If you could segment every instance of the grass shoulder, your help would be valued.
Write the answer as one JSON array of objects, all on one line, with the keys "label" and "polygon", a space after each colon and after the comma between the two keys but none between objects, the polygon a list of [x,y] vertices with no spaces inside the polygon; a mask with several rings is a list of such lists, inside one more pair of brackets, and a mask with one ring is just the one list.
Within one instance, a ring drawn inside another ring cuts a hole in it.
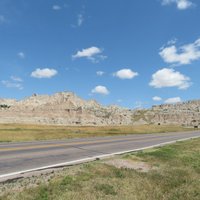
[{"label": "grass shoulder", "polygon": [[170,132],[187,131],[191,131],[195,129],[191,128],[185,128],[180,126],[170,125],[160,125],[162,126],[154,125],[145,125],[123,126],[101,126],[103,127],[95,126],[78,126],[74,127],[70,126],[58,126],[36,125],[12,124],[0,124],[0,142],[10,142],[31,141],[44,140],[61,139],[80,138],[100,136],[111,136],[131,134],[140,134],[155,133]]},{"label": "grass shoulder", "polygon": [[[5,192],[6,185],[4,185],[4,192],[0,191],[3,195],[0,199],[5,200],[24,200],[37,200],[84,199],[97,200],[95,199],[118,200],[124,199],[155,200],[159,199],[170,200],[177,200],[181,199],[188,200],[200,200],[200,139],[191,139],[191,140],[180,142],[162,147],[150,149],[143,151],[116,156],[112,158],[83,164],[77,166],[67,167],[57,174],[52,174],[47,178],[43,178],[48,175],[43,175],[34,180],[33,179],[23,180],[19,180],[22,187],[17,186],[18,182],[8,187],[10,189]],[[36,184],[34,186],[33,184],[35,180]],[[0,190],[3,188],[1,185]]]}]

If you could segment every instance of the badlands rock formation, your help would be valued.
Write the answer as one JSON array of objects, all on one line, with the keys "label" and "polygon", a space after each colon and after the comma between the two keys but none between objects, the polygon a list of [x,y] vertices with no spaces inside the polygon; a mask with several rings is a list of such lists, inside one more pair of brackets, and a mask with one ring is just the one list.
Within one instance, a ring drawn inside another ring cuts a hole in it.
[{"label": "badlands rock formation", "polygon": [[0,99],[0,123],[17,123],[40,124],[46,124],[69,125],[127,125],[132,123],[132,111],[115,106],[111,106],[105,107],[99,104],[94,100],[85,101],[78,97],[74,93],[68,92],[60,92],[62,93],[57,93],[51,96],[45,95],[37,95],[35,94],[27,98],[20,101],[9,99]]},{"label": "badlands rock formation", "polygon": [[200,126],[200,100],[184,102],[185,103],[171,104],[167,104],[154,106],[150,109],[136,110],[131,110],[115,106],[102,106],[94,100],[87,101],[77,97],[74,93],[68,92],[60,92],[62,93],[57,93],[51,96],[45,95],[37,95],[35,94],[25,99],[19,101],[11,99],[0,99],[0,123],[16,123],[39,124],[73,125],[121,125],[144,124],[173,124],[196,127]]},{"label": "badlands rock formation", "polygon": [[136,112],[134,114],[135,121],[142,121],[147,123],[158,124],[158,125],[165,124],[175,124],[190,127],[200,127],[200,100],[193,100],[195,101],[190,101],[181,103],[173,104],[166,104],[154,106],[151,109],[147,110],[139,110]]}]

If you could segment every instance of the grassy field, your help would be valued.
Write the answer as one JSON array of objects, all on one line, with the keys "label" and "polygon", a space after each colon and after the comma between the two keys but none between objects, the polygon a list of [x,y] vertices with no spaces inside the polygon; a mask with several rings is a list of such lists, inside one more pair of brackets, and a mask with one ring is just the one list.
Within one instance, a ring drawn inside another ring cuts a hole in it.
[{"label": "grassy field", "polygon": [[149,125],[127,126],[116,126],[110,127],[112,126],[98,127],[87,127],[53,126],[31,125],[9,124],[0,124],[0,142],[6,142],[27,141],[42,140],[59,139],[78,138],[98,136],[105,136],[131,134],[138,134],[136,133],[143,134],[150,133],[171,132],[182,131],[195,130],[193,129],[189,129],[178,126],[160,125],[162,126],[154,125]]},{"label": "grassy field", "polygon": [[42,182],[43,178],[37,183],[35,187],[29,187],[26,181],[24,188],[16,189],[9,188],[9,192],[0,197],[0,200],[77,200],[94,200],[98,199],[103,200],[120,200],[124,199],[129,200],[200,200],[200,139],[193,139],[183,142],[178,142],[175,144],[166,146],[161,148],[157,148],[139,152],[127,154],[115,157],[109,160],[119,159],[131,162],[142,162],[149,166],[149,170],[147,172],[143,172],[137,169],[123,168],[120,169],[114,166],[106,164],[107,161],[97,161],[82,165],[69,167],[62,171],[61,175],[49,178],[47,182]]}]

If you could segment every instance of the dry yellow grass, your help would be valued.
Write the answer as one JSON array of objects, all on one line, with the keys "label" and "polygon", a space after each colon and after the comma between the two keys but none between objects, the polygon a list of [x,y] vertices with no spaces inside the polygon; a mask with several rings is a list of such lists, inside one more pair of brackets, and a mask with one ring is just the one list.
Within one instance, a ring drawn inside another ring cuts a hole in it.
[{"label": "dry yellow grass", "polygon": [[120,126],[103,126],[105,127],[87,126],[74,127],[70,126],[57,126],[35,125],[13,124],[0,124],[0,142],[10,142],[23,141],[46,140],[57,139],[80,138],[86,137],[103,136],[111,136],[115,135],[134,134],[139,134],[156,133],[167,132],[188,131],[194,129],[185,128],[180,126],[168,125],[160,125],[162,126],[154,125]]}]

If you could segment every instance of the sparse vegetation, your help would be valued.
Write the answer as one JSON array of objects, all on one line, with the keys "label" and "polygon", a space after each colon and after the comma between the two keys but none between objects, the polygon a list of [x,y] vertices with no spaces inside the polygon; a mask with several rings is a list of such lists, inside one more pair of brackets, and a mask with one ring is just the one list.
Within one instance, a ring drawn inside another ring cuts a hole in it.
[{"label": "sparse vegetation", "polygon": [[145,125],[123,126],[107,126],[103,127],[91,126],[92,127],[83,126],[85,127],[79,126],[74,127],[70,126],[58,126],[36,125],[31,125],[9,124],[0,124],[0,142],[4,142],[25,141],[44,140],[57,139],[80,138],[86,137],[103,136],[125,135],[126,134],[143,134],[152,133],[171,132],[184,131],[195,130],[192,128],[185,128],[180,126],[168,125],[160,125],[162,126],[154,125]]},{"label": "sparse vegetation", "polygon": [[[123,199],[130,200],[136,199],[141,200],[180,200],[200,200],[200,139],[193,139],[185,142],[178,142],[175,144],[134,153],[127,154],[113,158],[112,159],[120,158],[121,160],[138,161],[144,162],[153,167],[149,171],[145,172],[138,170],[127,168],[118,169],[114,166],[109,165],[102,161],[97,161],[76,166],[69,167],[64,170],[58,175],[53,177],[44,183],[42,178],[38,176],[39,181],[38,185],[31,187],[33,180],[29,179],[29,184],[25,182],[23,187],[19,188],[12,186],[18,183],[17,182],[0,188],[4,188],[4,192],[0,191],[0,200],[56,200],[67,199],[74,200],[78,199],[85,200],[94,200],[98,199],[107,200],[119,200]],[[23,180],[18,180],[22,186]],[[8,188],[6,193],[5,190],[6,186]]]},{"label": "sparse vegetation", "polygon": [[139,110],[135,113],[134,114],[132,117],[132,121],[135,122],[139,121],[141,119],[145,121],[147,121],[145,115],[145,113],[148,111],[146,110]]},{"label": "sparse vegetation", "polygon": [[7,109],[11,107],[5,104],[2,104],[1,103],[0,108]]}]

